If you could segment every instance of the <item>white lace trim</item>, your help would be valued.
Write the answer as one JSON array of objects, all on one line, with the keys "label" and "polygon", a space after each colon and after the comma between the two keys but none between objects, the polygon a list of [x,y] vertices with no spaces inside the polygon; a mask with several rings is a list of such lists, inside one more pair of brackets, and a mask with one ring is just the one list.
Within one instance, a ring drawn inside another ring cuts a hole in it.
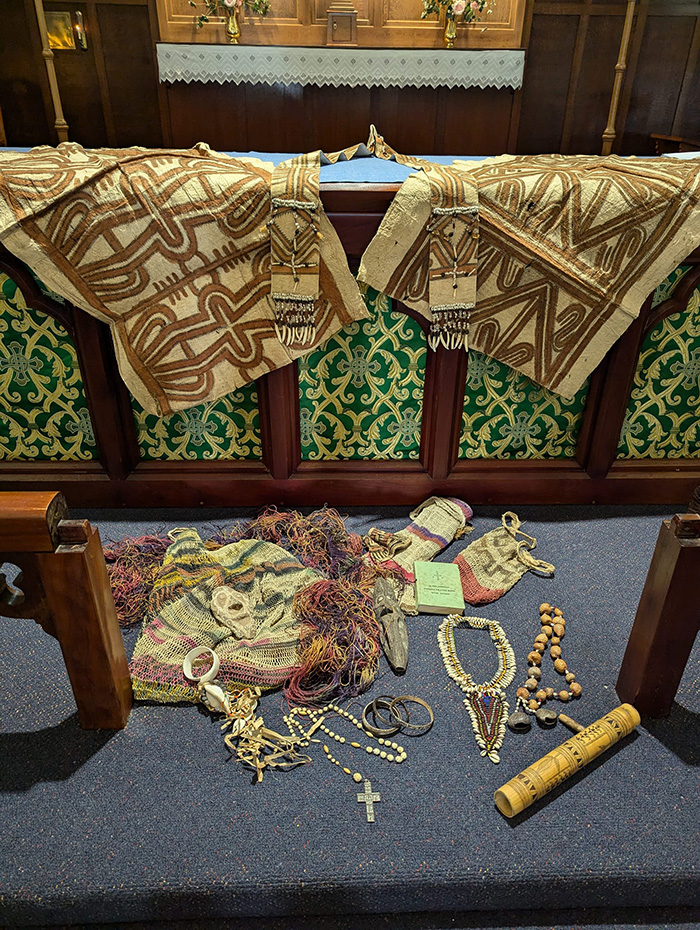
[{"label": "white lace trim", "polygon": [[275,84],[370,86],[423,86],[521,88],[524,67],[524,50],[511,50],[351,49],[287,47],[157,44],[157,53],[160,82],[199,81]]}]

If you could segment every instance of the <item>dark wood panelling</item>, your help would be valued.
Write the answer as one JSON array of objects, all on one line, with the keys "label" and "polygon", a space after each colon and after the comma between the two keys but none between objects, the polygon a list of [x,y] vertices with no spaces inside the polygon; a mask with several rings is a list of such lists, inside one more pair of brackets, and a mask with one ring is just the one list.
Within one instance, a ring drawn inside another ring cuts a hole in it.
[{"label": "dark wood panelling", "polygon": [[[644,37],[635,76],[621,149],[622,154],[654,154],[653,142],[650,138],[651,133],[671,134],[696,22],[694,17],[650,15],[647,19]],[[696,98],[694,107],[690,105],[687,113],[700,110]]]},{"label": "dark wood panelling", "polygon": [[578,24],[578,16],[543,16],[536,13],[533,17],[527,63],[524,79],[517,150],[522,154],[536,154],[546,152],[558,152],[564,124],[571,63],[573,57]]},{"label": "dark wood panelling", "polygon": [[588,22],[586,44],[577,86],[577,92],[572,101],[571,130],[567,146],[561,151],[568,154],[600,154],[602,133],[606,125],[623,24],[623,16],[590,16]]},{"label": "dark wood panelling", "polygon": [[501,154],[507,150],[511,116],[515,96],[511,90],[500,90],[493,88],[480,89],[470,88],[452,90],[442,89],[445,101],[445,115],[441,131],[438,135],[436,147],[425,154],[483,155]]},{"label": "dark wood panelling", "polygon": [[187,84],[179,82],[168,86],[168,98],[174,147],[188,147],[201,140],[207,141],[214,149],[228,151],[298,152],[315,150],[334,151],[367,139],[370,123],[374,124],[396,150],[408,154],[499,154],[506,150],[514,95],[507,89],[390,88],[291,86],[281,85]]},{"label": "dark wood panelling", "polygon": [[[88,48],[68,50],[60,49],[54,50],[55,66],[65,117],[69,127],[69,138],[80,143],[86,147],[100,147],[108,144],[107,128],[95,55],[99,50],[95,43],[88,37]],[[82,12],[85,23],[89,26],[88,3],[74,3],[70,5],[71,13]]]},{"label": "dark wood panelling", "polygon": [[[157,147],[164,145],[159,112],[158,86],[147,6],[103,5],[97,5],[97,16],[104,57],[104,65],[116,145],[139,145]],[[126,35],[129,42],[123,42]]]},{"label": "dark wood panelling", "polygon": [[[0,4],[0,106],[2,110],[7,141],[9,145],[27,146],[41,144],[54,144],[56,140],[49,126],[49,116],[47,112],[48,91],[40,44],[34,43],[36,27],[29,18],[29,11],[23,3],[14,0]],[[42,67],[37,67],[37,55]]]}]

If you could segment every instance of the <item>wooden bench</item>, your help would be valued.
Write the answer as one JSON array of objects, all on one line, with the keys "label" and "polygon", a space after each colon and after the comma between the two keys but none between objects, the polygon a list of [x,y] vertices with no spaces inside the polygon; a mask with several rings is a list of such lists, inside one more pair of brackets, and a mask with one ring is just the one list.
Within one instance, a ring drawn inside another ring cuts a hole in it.
[{"label": "wooden bench", "polygon": [[86,729],[122,729],[126,724],[132,704],[131,680],[98,530],[85,520],[70,520],[65,499],[61,493],[45,491],[0,492],[0,563],[17,565],[21,572],[9,584],[4,574],[0,574],[0,616],[34,619],[44,630],[59,641],[75,698],[81,726]]}]

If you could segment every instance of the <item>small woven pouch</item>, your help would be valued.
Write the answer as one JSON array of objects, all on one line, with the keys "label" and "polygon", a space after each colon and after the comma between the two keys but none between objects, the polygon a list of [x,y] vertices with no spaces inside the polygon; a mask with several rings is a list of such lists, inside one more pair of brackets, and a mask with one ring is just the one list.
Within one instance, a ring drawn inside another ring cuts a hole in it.
[{"label": "small woven pouch", "polygon": [[472,516],[472,508],[466,503],[456,498],[431,497],[410,513],[411,524],[394,534],[372,528],[363,539],[368,550],[365,560],[398,571],[406,582],[402,590],[396,585],[396,594],[401,610],[408,615],[417,615],[414,585],[414,562],[419,561],[430,561],[455,539],[461,538],[471,531],[468,522]]},{"label": "small woven pouch", "polygon": [[555,570],[553,564],[533,558],[530,553],[537,545],[536,539],[520,530],[521,521],[512,511],[502,514],[502,526],[485,534],[465,548],[453,562],[459,567],[465,601],[472,605],[487,604],[499,599],[529,570],[551,576]]}]

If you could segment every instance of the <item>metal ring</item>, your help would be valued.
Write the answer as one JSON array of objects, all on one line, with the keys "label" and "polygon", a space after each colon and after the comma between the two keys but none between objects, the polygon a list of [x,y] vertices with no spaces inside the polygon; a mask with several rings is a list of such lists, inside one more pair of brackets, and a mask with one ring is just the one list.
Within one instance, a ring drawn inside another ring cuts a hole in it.
[{"label": "metal ring", "polygon": [[367,704],[363,710],[362,719],[362,725],[370,734],[379,737],[387,737],[395,735],[400,729],[400,725],[393,725],[386,729],[379,728],[369,723],[367,719],[368,713],[372,713],[373,717],[375,712],[375,703],[379,702],[388,709],[391,707],[391,698],[380,696]]},{"label": "metal ring", "polygon": [[[390,715],[394,720],[401,721],[400,729],[406,732],[410,735],[418,736],[427,733],[431,728],[434,722],[434,715],[432,709],[428,703],[417,697],[409,695],[401,695],[393,700],[389,708]],[[428,722],[423,724],[413,724],[405,720],[394,710],[397,705],[404,707],[406,709],[406,703],[415,703],[425,708],[428,712],[430,718]]]},{"label": "metal ring", "polygon": [[[183,673],[189,680],[202,683],[203,684],[210,681],[215,678],[219,669],[220,661],[216,652],[210,648],[202,646],[203,647],[196,647],[188,652],[183,661]],[[196,676],[193,672],[193,664],[194,660],[205,653],[209,653],[212,659],[212,665],[210,669],[201,676]]]},{"label": "metal ring", "polygon": [[[378,712],[381,708],[389,710],[392,703],[395,699],[390,695],[381,695],[376,697],[372,703],[372,715],[375,725],[379,724],[390,727],[397,725],[396,716],[392,719],[387,720]],[[410,715],[408,709],[403,705],[406,715],[405,722],[410,721]],[[398,724],[400,730],[402,724]],[[399,718],[401,719],[403,723],[403,718]]]}]

